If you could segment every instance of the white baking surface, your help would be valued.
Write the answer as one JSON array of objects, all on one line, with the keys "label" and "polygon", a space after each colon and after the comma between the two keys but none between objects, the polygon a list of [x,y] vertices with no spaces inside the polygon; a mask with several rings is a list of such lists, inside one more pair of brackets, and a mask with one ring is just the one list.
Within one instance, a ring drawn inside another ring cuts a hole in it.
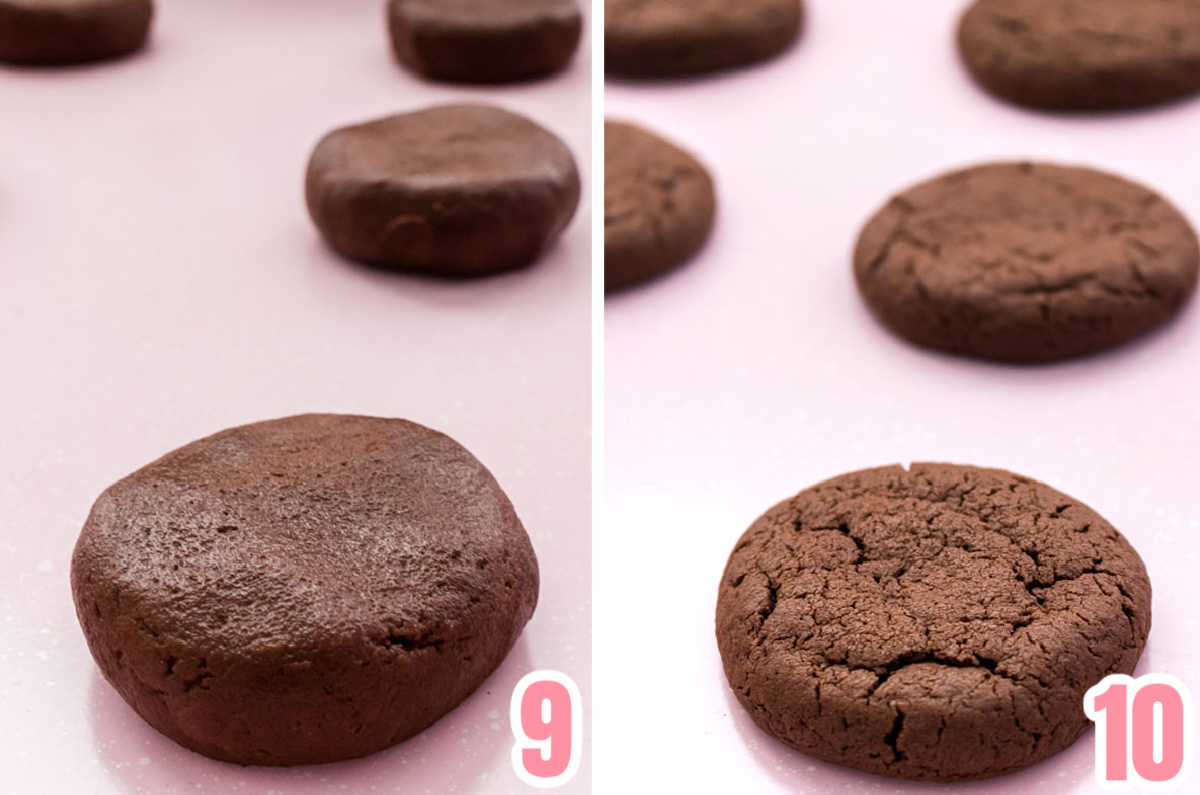
[{"label": "white baking surface", "polygon": [[952,33],[966,0],[808,0],[808,28],[796,49],[767,65],[711,78],[669,83],[608,82],[606,115],[644,123],[699,155],[715,173],[719,203],[717,229],[705,252],[687,267],[658,282],[606,300],[606,521],[596,540],[596,718],[598,791],[609,792],[635,776],[642,792],[853,793],[1093,793],[1091,732],[1068,751],[1019,775],[957,786],[918,785],[858,774],[799,755],[757,730],[725,685],[714,639],[713,612],[721,570],[739,535],[763,510],[809,485],[845,471],[897,462],[932,460],[1004,467],[1036,477],[1090,504],[1129,536],[1148,566],[1154,587],[1153,631],[1138,672],[1174,673],[1200,695],[1200,635],[1196,628],[1200,417],[1200,304],[1160,333],[1101,357],[1041,368],[998,366],[921,351],[900,341],[874,322],[856,293],[849,261],[860,225],[895,192],[944,170],[995,158],[1038,158],[1099,166],[1140,180],[1172,199],[1195,222],[1200,222],[1200,99],[1166,109],[1117,116],[1065,118],[1023,111],[997,102],[973,86],[957,59]]},{"label": "white baking surface", "polygon": [[[302,186],[307,157],[320,136],[334,127],[441,102],[482,99],[528,115],[567,140],[589,185],[590,81],[587,36],[571,69],[548,81],[496,89],[454,88],[422,82],[393,63],[387,43],[382,0],[161,0],[149,51],[127,61],[80,69],[35,71],[0,68],[0,794],[95,795],[146,793],[532,793],[511,771],[508,708],[511,690],[522,675],[538,667],[566,671],[590,696],[590,373],[589,196],[560,244],[532,270],[482,281],[451,283],[378,273],[343,262],[320,243],[304,209]],[[510,495],[534,542],[543,576],[539,608],[507,661],[466,703],[418,738],[362,761],[282,770],[230,766],[187,752],[145,725],[98,675],[75,619],[68,581],[70,550],[93,500],[107,485],[171,449],[228,426],[306,411],[330,411],[407,417],[451,434],[484,461]],[[568,793],[590,792],[590,764],[588,750]]]}]

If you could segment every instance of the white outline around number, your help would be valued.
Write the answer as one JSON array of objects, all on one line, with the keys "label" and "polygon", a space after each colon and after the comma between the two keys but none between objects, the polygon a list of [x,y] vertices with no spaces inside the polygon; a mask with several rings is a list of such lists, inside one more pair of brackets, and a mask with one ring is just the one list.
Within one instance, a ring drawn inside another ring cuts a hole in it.
[{"label": "white outline around number", "polygon": [[[579,767],[582,751],[583,704],[579,688],[571,678],[563,673],[551,670],[540,670],[525,674],[514,689],[510,703],[510,722],[514,743],[511,756],[514,772],[523,783],[539,789],[549,789],[563,786],[573,778]],[[544,681],[554,682],[561,685],[567,690],[571,706],[571,748],[567,766],[563,773],[551,778],[543,778],[532,775],[523,766],[522,752],[527,749],[542,749],[546,741],[535,741],[525,735],[521,720],[521,706],[526,692],[532,684]]]},{"label": "white outline around number", "polygon": [[[1095,779],[1101,788],[1108,791],[1124,791],[1135,789],[1141,791],[1160,792],[1174,789],[1182,785],[1191,775],[1193,759],[1194,730],[1192,697],[1186,685],[1177,677],[1167,674],[1148,674],[1135,679],[1125,674],[1113,674],[1106,677],[1087,691],[1084,697],[1084,712],[1096,726],[1095,737]],[[1127,766],[1127,779],[1123,781],[1108,781],[1106,777],[1106,753],[1109,722],[1106,716],[1094,708],[1095,699],[1114,685],[1126,685],[1126,759],[1132,760],[1132,705],[1137,694],[1143,686],[1161,684],[1172,687],[1180,696],[1183,710],[1183,758],[1180,770],[1172,779],[1164,782],[1147,781],[1140,776],[1131,761]]]}]

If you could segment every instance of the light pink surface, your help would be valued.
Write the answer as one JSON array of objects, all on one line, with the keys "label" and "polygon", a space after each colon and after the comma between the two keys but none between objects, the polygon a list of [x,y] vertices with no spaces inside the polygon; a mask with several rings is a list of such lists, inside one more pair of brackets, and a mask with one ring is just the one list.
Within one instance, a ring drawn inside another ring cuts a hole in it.
[{"label": "light pink surface", "polygon": [[[1097,119],[1042,116],[1000,104],[976,89],[958,63],[952,35],[965,0],[904,3],[873,0],[809,0],[809,27],[797,48],[769,65],[708,79],[666,84],[608,83],[606,115],[643,122],[691,149],[713,169],[719,194],[718,229],[702,256],[669,278],[606,301],[606,514],[604,529],[596,538],[598,791],[607,791],[636,774],[644,791],[781,793],[942,792],[1093,793],[1091,733],[1064,754],[1013,777],[948,788],[864,776],[809,759],[777,743],[752,725],[725,685],[714,639],[713,610],[721,571],[739,535],[767,507],[822,479],[857,468],[928,459],[1002,467],[1034,476],[1094,506],[1129,537],[1148,565],[1155,592],[1153,631],[1139,671],[1175,674],[1200,695],[1200,637],[1196,625],[1200,507],[1196,485],[1200,414],[1200,306],[1192,305],[1178,323],[1136,344],[1084,361],[1039,368],[1002,367],[924,352],[901,342],[872,320],[854,288],[849,257],[860,226],[893,193],[940,171],[992,158],[1032,157],[1096,165],[1143,181],[1171,198],[1195,222],[1200,221],[1196,142],[1200,140],[1200,100],[1153,112]],[[616,755],[622,761],[621,775],[607,762]]]},{"label": "light pink surface", "polygon": [[[422,83],[393,63],[387,45],[381,0],[162,0],[149,52],[126,62],[86,69],[44,72],[0,70],[0,792],[39,795],[131,793],[531,793],[510,770],[509,695],[520,676],[538,667],[562,670],[590,693],[590,337],[588,196],[563,240],[540,264],[525,272],[478,282],[448,283],[371,272],[339,260],[320,243],[303,207],[302,180],[310,149],[329,128],[426,105],[468,98],[495,102],[534,118],[567,140],[589,185],[589,74],[586,41],[570,71],[551,80],[514,88],[474,90]],[[71,547],[94,498],[112,482],[178,445],[228,426],[305,411],[351,412],[406,417],[446,432],[476,453],[508,491],[534,542],[542,572],[541,604],[508,660],[474,697],[417,739],[362,761],[274,771],[220,764],[183,750],[145,725],[98,675],[76,623],[67,580]],[[587,752],[570,793],[591,791]]]}]

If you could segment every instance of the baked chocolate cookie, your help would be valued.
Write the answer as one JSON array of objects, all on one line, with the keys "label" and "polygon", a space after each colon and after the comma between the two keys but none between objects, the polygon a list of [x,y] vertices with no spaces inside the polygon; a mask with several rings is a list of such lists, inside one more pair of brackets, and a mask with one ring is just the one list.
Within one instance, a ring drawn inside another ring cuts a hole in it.
[{"label": "baked chocolate cookie", "polygon": [[129,54],[141,48],[147,39],[153,15],[153,0],[0,0],[0,61],[12,64],[36,66],[69,65],[110,59]]},{"label": "baked chocolate cookie", "polygon": [[982,87],[1003,100],[1038,109],[1074,111],[1094,111],[1141,107],[1173,101],[1200,92],[1200,0],[976,0],[961,18],[958,34],[959,51],[969,70]]},{"label": "baked chocolate cookie", "polygon": [[704,245],[712,229],[715,212],[715,198],[712,180],[706,168],[691,155],[644,129],[623,122],[605,121],[605,291],[614,291],[642,283],[672,270],[687,261]]},{"label": "baked chocolate cookie", "polygon": [[1196,287],[1200,256],[1196,234],[1181,214],[1160,196],[1134,183],[1089,169],[1026,163],[988,164],[950,173],[920,184],[896,196],[865,225],[853,257],[858,286],[868,305],[887,326],[908,340],[930,348],[992,360],[1027,363],[1046,362],[1093,353],[1119,345],[1167,322],[1184,306]]},{"label": "baked chocolate cookie", "polygon": [[605,66],[607,74],[633,78],[659,78],[685,76],[718,71],[764,61],[788,49],[798,39],[803,23],[803,7],[800,0],[640,0],[605,0]]},{"label": "baked chocolate cookie", "polygon": [[909,470],[894,466],[849,473],[818,484],[773,507],[751,526],[736,545],[722,577],[716,615],[717,640],[729,684],[756,724],[769,734],[814,757],[879,775],[944,782],[986,778],[1024,769],[1070,746],[1090,724],[1082,709],[1084,692],[1107,674],[1133,672],[1150,630],[1151,587],[1140,557],[1118,531],[1087,506],[1036,481],[999,470],[941,464],[914,464]]},{"label": "baked chocolate cookie", "polygon": [[326,762],[368,755],[421,732],[471,694],[503,660],[533,612],[538,593],[538,568],[530,542],[508,499],[485,467],[452,439],[411,422],[358,416],[305,415],[234,428],[186,445],[119,481],[98,498],[75,546],[71,575],[76,611],[92,654],[108,681],[147,722],[182,745],[216,759],[246,764],[290,765]]},{"label": "baked chocolate cookie", "polygon": [[309,210],[316,225],[332,247],[347,257],[380,267],[459,277],[478,276],[528,267],[554,242],[573,216],[580,198],[580,177],[570,151],[556,136],[528,119],[491,106],[458,104],[440,106],[335,130],[318,143],[308,167],[306,191]]},{"label": "baked chocolate cookie", "polygon": [[500,83],[527,80],[558,72],[569,63],[578,45],[581,33],[581,15],[576,0],[390,0],[388,14],[390,33],[395,54],[404,65],[421,75],[435,80],[470,83]]}]

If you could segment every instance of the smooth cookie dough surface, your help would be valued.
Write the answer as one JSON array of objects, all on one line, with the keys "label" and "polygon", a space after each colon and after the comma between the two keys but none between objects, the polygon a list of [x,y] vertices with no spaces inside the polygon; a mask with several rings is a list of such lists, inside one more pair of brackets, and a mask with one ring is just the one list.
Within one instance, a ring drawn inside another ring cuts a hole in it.
[{"label": "smooth cookie dough surface", "polygon": [[1091,169],[1027,163],[999,163],[959,170],[924,182],[896,196],[864,226],[853,257],[858,286],[869,307],[891,329],[912,342],[935,349],[987,359],[1021,363],[1047,362],[1098,352],[1133,339],[1167,322],[1182,308],[1195,290],[1200,260],[1200,245],[1189,222],[1161,196],[1135,183]]},{"label": "smooth cookie dough surface", "polygon": [[665,78],[707,73],[756,63],[780,54],[796,41],[803,25],[803,5],[797,0],[605,0],[605,69],[611,75],[635,78]]},{"label": "smooth cookie dough surface", "polygon": [[349,258],[380,267],[454,277],[479,276],[522,268],[533,263],[559,236],[576,211],[580,196],[580,180],[574,157],[559,138],[528,119],[492,106],[455,103],[334,130],[317,145],[308,166],[306,189],[308,207],[315,224],[333,248]]},{"label": "smooth cookie dough surface", "polygon": [[107,680],[146,721],[173,740],[208,757],[245,764],[296,765],[348,759],[380,750],[422,731],[469,696],[503,660],[531,615],[538,597],[538,568],[528,537],[496,480],[470,453],[445,435],[403,420],[337,415],[305,415],[233,428],[184,446],[114,484],[97,499],[74,550],[71,578],[76,610],[91,652]]},{"label": "smooth cookie dough surface", "polygon": [[1139,555],[1111,525],[1087,506],[1038,482],[1005,471],[943,464],[915,464],[857,471],[820,483],[773,507],[750,527],[735,546],[721,581],[716,616],[717,640],[729,684],[756,724],[771,735],[814,757],[871,773],[917,780],[960,781],[1012,773],[1069,747],[1090,724],[1082,709],[1084,691],[1110,673],[1132,673],[1150,629],[1151,588]]},{"label": "smooth cookie dough surface", "polygon": [[653,279],[683,264],[699,251],[709,237],[715,216],[715,198],[712,180],[706,168],[690,154],[650,132],[631,124],[608,120],[605,125],[605,291],[619,290]]},{"label": "smooth cookie dough surface", "polygon": [[501,83],[535,78],[559,71],[568,64],[577,47],[581,33],[581,14],[576,0],[390,0],[388,16],[393,48],[399,60],[415,72],[436,80],[475,83]]},{"label": "smooth cookie dough surface", "polygon": [[147,39],[154,11],[151,0],[0,0],[0,62],[20,65],[39,66],[67,65],[106,60],[129,54],[141,48]]},{"label": "smooth cookie dough surface", "polygon": [[1200,0],[977,0],[961,18],[958,34],[959,51],[970,72],[987,91],[1010,102],[1039,109],[1071,111],[1100,111],[1153,105],[1177,100],[1200,92]]}]

